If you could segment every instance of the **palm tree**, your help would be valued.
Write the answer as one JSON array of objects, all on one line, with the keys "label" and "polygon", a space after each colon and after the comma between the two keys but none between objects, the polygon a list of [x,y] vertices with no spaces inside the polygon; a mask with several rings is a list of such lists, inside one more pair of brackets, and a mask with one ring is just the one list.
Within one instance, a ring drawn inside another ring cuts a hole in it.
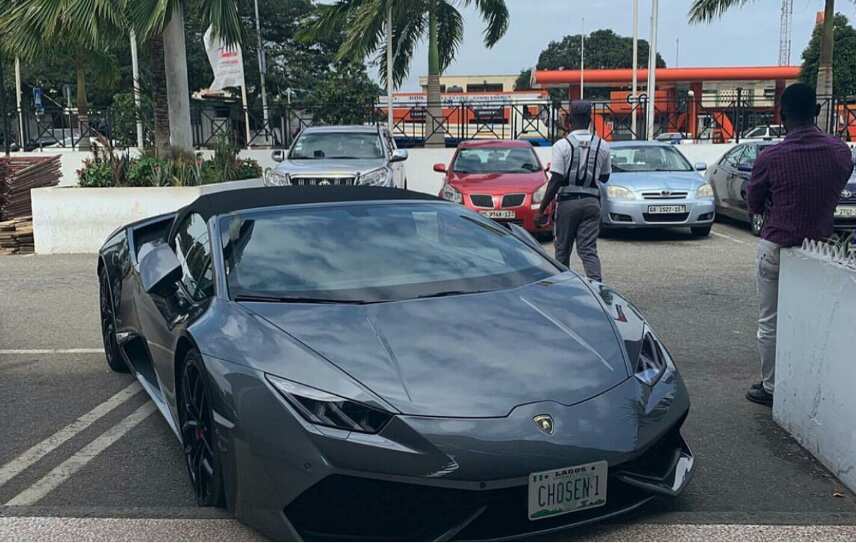
[{"label": "palm tree", "polygon": [[483,41],[487,47],[493,47],[506,32],[509,22],[509,14],[504,0],[338,0],[334,5],[319,5],[319,15],[302,37],[310,39],[318,39],[336,32],[344,32],[345,37],[338,54],[340,60],[362,61],[371,54],[376,54],[382,76],[386,76],[387,64],[383,48],[386,38],[386,18],[391,2],[394,41],[393,80],[398,86],[407,76],[416,44],[425,37],[428,42],[428,57],[427,111],[431,124],[426,146],[445,146],[445,128],[442,110],[440,86],[440,75],[452,62],[463,38],[463,20],[457,6],[475,5],[486,24]]},{"label": "palm tree", "polygon": [[[825,0],[824,17],[822,32],[821,50],[819,59],[816,92],[823,104],[817,123],[824,123],[823,128],[829,128],[828,124],[830,112],[829,106],[833,92],[833,55],[834,33],[834,0]],[[690,8],[690,22],[708,22],[734,7],[746,4],[750,0],[694,0]]]},{"label": "palm tree", "polygon": [[[153,62],[153,98],[156,124],[155,128],[156,144],[160,152],[165,152],[167,146],[164,140],[165,132],[163,119],[168,116],[169,136],[172,147],[180,151],[191,152],[193,148],[190,112],[190,93],[188,79],[184,27],[184,10],[186,2],[179,0],[120,0],[127,3],[127,13],[130,24],[141,38],[148,42]],[[191,5],[201,11],[203,21],[212,26],[215,37],[221,37],[227,46],[239,44],[243,37],[243,29],[238,14],[238,0],[198,0]]]},{"label": "palm tree", "polygon": [[[88,149],[88,103],[86,87],[86,68],[90,65],[97,65],[105,60],[103,55],[111,39],[121,34],[123,26],[122,12],[113,0],[87,0],[85,4],[78,0],[28,0],[22,1],[0,0],[0,33],[3,37],[3,46],[7,52],[26,60],[45,54],[67,55],[76,72],[76,101],[80,134],[79,147]],[[56,44],[62,44],[60,50]]]}]

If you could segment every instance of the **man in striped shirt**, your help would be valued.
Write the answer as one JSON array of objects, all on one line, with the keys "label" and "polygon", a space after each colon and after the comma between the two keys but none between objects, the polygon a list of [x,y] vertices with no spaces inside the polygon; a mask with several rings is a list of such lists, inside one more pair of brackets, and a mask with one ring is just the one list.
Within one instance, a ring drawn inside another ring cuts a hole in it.
[{"label": "man in striped shirt", "polygon": [[786,88],[781,98],[781,115],[787,134],[781,143],[766,148],[755,161],[747,191],[747,201],[750,212],[765,217],[756,259],[756,280],[760,301],[760,310],[757,337],[761,363],[762,381],[751,387],[747,394],[749,401],[772,406],[775,383],[775,366],[780,248],[800,246],[804,239],[820,240],[832,236],[834,211],[853,168],[850,150],[841,140],[824,133],[815,126],[815,119],[820,110],[814,89],[802,83],[796,83]]}]

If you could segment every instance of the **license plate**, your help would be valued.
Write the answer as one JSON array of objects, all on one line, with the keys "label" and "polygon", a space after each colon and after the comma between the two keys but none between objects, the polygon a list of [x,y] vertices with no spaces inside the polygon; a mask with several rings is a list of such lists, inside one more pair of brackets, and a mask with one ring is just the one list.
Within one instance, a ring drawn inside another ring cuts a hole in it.
[{"label": "license plate", "polygon": [[528,520],[538,520],[572,512],[604,506],[607,498],[607,478],[608,464],[605,460],[592,463],[530,474],[529,479]]},{"label": "license plate", "polygon": [[648,214],[667,214],[686,213],[686,205],[653,205],[648,207]]},{"label": "license plate", "polygon": [[835,211],[835,217],[844,218],[849,218],[856,217],[856,206],[838,206]]},{"label": "license plate", "polygon": [[516,212],[509,210],[485,210],[483,211],[479,211],[480,214],[489,218],[496,219],[512,219],[516,218]]}]

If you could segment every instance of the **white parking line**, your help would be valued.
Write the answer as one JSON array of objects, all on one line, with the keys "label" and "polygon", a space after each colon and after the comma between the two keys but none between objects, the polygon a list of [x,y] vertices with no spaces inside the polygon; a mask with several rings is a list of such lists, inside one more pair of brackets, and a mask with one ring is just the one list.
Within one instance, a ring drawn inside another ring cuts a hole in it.
[{"label": "white parking line", "polygon": [[125,388],[60,430],[29,449],[9,462],[0,467],[0,486],[2,486],[16,475],[29,467],[73,437],[88,427],[93,423],[138,393],[142,388],[136,381]]},{"label": "white parking line", "polygon": [[104,352],[103,348],[77,348],[73,349],[0,349],[0,354],[10,355],[21,354],[29,355],[30,354],[99,354]]},{"label": "white parking line", "polygon": [[156,411],[156,406],[151,402],[147,402],[121,421],[106,431],[90,443],[49,472],[39,480],[6,503],[10,506],[33,505],[55,489],[128,432]]},{"label": "white parking line", "polygon": [[712,230],[711,233],[713,235],[725,239],[727,239],[733,242],[743,245],[750,245],[746,241],[738,239],[738,238]]}]

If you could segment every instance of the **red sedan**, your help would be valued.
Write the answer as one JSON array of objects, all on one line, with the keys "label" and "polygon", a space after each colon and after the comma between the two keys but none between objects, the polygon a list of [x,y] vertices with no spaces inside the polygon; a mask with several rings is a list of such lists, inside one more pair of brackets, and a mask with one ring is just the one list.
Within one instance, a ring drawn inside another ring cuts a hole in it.
[{"label": "red sedan", "polygon": [[536,224],[537,211],[546,190],[548,175],[530,143],[516,140],[464,141],[458,147],[448,167],[442,163],[434,165],[434,171],[446,174],[439,197],[456,202],[500,222],[514,222],[534,234],[548,234],[552,232],[552,210],[547,215],[551,219],[545,224]]}]

